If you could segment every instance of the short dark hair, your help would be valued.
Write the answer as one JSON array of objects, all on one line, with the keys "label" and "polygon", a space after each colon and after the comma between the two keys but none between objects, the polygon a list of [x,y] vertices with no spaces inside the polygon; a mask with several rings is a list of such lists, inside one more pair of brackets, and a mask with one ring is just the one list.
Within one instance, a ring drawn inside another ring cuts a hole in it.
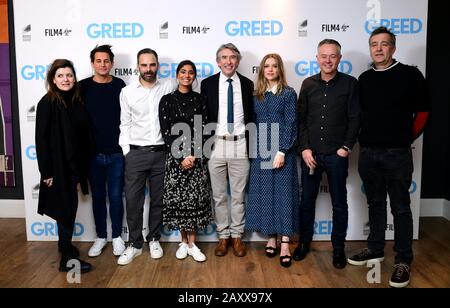
[{"label": "short dark hair", "polygon": [[192,61],[188,60],[182,60],[178,65],[176,71],[177,76],[182,67],[186,65],[190,65],[194,72],[196,78],[197,76],[197,72],[195,64]]},{"label": "short dark hair", "polygon": [[369,43],[370,45],[371,38],[376,35],[384,33],[388,34],[390,37],[391,43],[395,48],[396,44],[396,37],[394,33],[390,31],[391,30],[383,26],[381,26],[373,30],[369,38]]},{"label": "short dark hair", "polygon": [[98,52],[103,52],[108,54],[110,60],[113,64],[114,60],[114,54],[111,49],[113,47],[110,45],[103,45],[99,46],[97,45],[90,53],[91,64],[92,63],[94,63],[95,59],[95,54]]},{"label": "short dark hair", "polygon": [[151,54],[155,56],[157,62],[159,62],[158,59],[158,55],[156,51],[152,49],[148,48],[143,48],[145,49],[140,50],[137,55],[137,63],[139,63],[139,59],[140,55],[145,54]]},{"label": "short dark hair", "polygon": [[340,43],[336,40],[332,39],[322,39],[324,40],[320,41],[317,47],[318,50],[322,45],[326,44],[330,44],[335,45],[338,47],[338,51],[340,55],[341,53],[341,47]]}]

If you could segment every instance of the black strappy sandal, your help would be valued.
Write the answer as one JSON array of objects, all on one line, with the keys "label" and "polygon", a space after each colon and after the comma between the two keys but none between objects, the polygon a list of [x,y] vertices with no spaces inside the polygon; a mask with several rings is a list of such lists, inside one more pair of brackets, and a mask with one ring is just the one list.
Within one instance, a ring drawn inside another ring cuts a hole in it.
[{"label": "black strappy sandal", "polygon": [[[290,267],[292,263],[292,256],[286,255],[282,256],[280,256],[280,265],[287,268],[288,267]],[[281,243],[290,243],[290,241],[285,241],[281,240]],[[281,253],[281,249],[280,247],[280,251]]]},{"label": "black strappy sandal", "polygon": [[277,253],[277,249],[276,247],[266,246],[265,248],[265,252],[267,257],[271,258],[275,257]]}]

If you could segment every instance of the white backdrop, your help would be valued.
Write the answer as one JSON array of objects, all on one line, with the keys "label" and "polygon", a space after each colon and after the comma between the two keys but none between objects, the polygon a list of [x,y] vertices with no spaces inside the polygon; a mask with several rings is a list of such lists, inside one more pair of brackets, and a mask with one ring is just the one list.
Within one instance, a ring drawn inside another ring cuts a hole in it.
[{"label": "white backdrop", "polygon": [[[219,71],[215,61],[215,52],[222,43],[233,42],[244,55],[238,71],[255,81],[257,67],[262,57],[269,52],[279,53],[284,60],[289,84],[298,91],[303,80],[319,71],[315,56],[317,43],[324,38],[333,38],[341,43],[343,56],[340,67],[341,71],[357,77],[368,68],[370,61],[368,46],[369,32],[380,24],[392,29],[397,35],[397,51],[394,57],[403,63],[415,65],[425,74],[427,11],[427,0],[321,0],[230,0],[226,1],[136,0],[123,1],[119,0],[14,0],[14,15],[21,140],[23,152],[24,189],[28,240],[56,240],[56,223],[48,217],[37,215],[37,203],[39,175],[34,144],[35,109],[37,102],[45,93],[45,77],[48,66],[55,58],[68,58],[74,62],[79,80],[91,75],[89,52],[98,44],[111,44],[116,57],[112,74],[124,79],[127,84],[136,78],[136,53],[143,48],[149,47],[159,52],[161,67],[160,78],[174,78],[177,63],[188,58],[196,63],[200,80]],[[365,240],[368,233],[368,214],[366,201],[356,167],[358,149],[354,148],[351,158],[348,182],[349,223],[347,240]],[[317,202],[314,240],[329,240],[331,232],[331,207],[325,175]],[[91,241],[96,237],[90,197],[80,197],[74,240]],[[414,166],[413,184],[410,189],[414,221],[414,237],[418,238],[422,141],[420,137],[414,144]],[[200,241],[216,241],[215,226],[210,225],[199,237]],[[163,230],[163,240],[176,241],[179,233]],[[392,218],[389,214],[386,236],[389,240],[393,238]],[[246,234],[248,240],[261,239],[257,234]],[[147,194],[145,217],[147,213],[149,199]],[[123,238],[128,238],[125,223]]]}]

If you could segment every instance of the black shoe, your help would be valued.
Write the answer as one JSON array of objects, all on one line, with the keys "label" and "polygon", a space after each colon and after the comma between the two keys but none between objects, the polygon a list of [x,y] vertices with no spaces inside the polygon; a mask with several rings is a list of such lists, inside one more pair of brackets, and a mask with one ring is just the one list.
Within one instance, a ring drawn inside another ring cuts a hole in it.
[{"label": "black shoe", "polygon": [[347,259],[347,262],[350,264],[359,266],[367,264],[368,261],[375,261],[382,262],[384,259],[384,252],[373,252],[373,251],[369,249],[365,249],[359,253],[352,256]]},{"label": "black shoe", "polygon": [[[292,263],[292,257],[290,255],[286,255],[282,256],[280,255],[280,265],[287,268],[288,267],[290,267]],[[289,241],[285,241],[281,240],[281,243],[288,243],[289,245],[290,241],[288,240]],[[280,249],[280,253],[281,253],[281,247]]]},{"label": "black shoe", "polygon": [[299,243],[297,247],[296,247],[294,251],[293,258],[296,261],[300,261],[304,259],[306,257],[310,250],[310,243],[306,243],[306,244]]},{"label": "black shoe", "polygon": [[[92,270],[92,266],[91,264],[81,260],[80,259],[71,257],[63,256],[61,259],[59,269],[60,272],[67,272],[74,269],[75,267],[79,267],[81,273],[86,273]],[[77,263],[78,261],[79,265]]]},{"label": "black shoe", "polygon": [[277,253],[277,249],[274,247],[266,246],[265,248],[265,252],[267,257],[271,258],[275,257]]},{"label": "black shoe", "polygon": [[71,244],[67,247],[58,247],[58,251],[66,255],[69,255],[76,258],[80,256],[80,253],[77,247],[76,247]]},{"label": "black shoe", "polygon": [[334,249],[333,252],[333,264],[335,268],[342,269],[346,266],[347,262],[347,261],[344,249]]},{"label": "black shoe", "polygon": [[292,257],[288,255],[283,255],[285,256],[280,256],[280,265],[287,268],[291,266],[292,262]]},{"label": "black shoe", "polygon": [[400,288],[406,287],[409,283],[410,279],[410,267],[408,264],[404,263],[399,263],[394,265],[395,270],[394,271],[390,279],[389,284],[391,287]]}]

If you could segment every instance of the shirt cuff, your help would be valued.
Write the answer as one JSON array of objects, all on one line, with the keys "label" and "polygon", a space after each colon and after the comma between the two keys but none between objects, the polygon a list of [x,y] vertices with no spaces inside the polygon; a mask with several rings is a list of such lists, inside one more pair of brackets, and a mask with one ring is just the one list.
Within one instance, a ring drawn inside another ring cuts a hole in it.
[{"label": "shirt cuff", "polygon": [[283,156],[285,156],[285,153],[280,151],[278,151],[277,154],[279,154]]},{"label": "shirt cuff", "polygon": [[125,156],[129,153],[130,149],[130,145],[125,145],[123,146],[122,147],[123,155]]}]

